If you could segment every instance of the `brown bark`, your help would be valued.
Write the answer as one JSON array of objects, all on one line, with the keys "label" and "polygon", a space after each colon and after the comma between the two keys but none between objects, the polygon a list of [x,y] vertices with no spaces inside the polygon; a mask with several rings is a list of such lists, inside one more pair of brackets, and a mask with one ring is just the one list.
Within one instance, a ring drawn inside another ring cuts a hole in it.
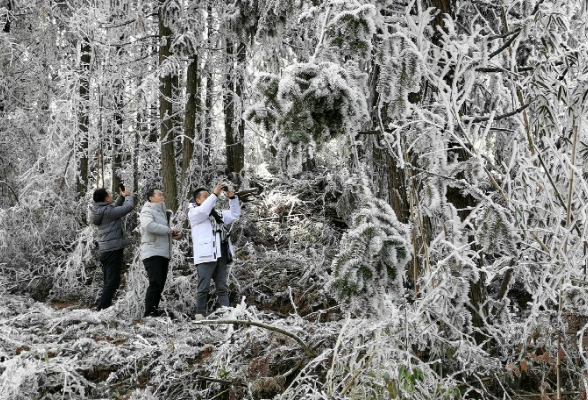
[{"label": "brown bark", "polygon": [[224,66],[228,69],[225,72],[225,83],[223,89],[223,99],[224,121],[225,135],[227,139],[227,146],[229,138],[232,138],[234,128],[233,126],[235,109],[233,99],[234,89],[234,85],[232,73],[233,67],[234,45],[228,38],[226,41],[226,47],[227,61]]},{"label": "brown bark", "polygon": [[89,120],[88,108],[89,104],[89,74],[91,59],[91,48],[87,39],[83,39],[81,47],[80,72],[78,117],[79,145],[80,156],[79,161],[79,175],[77,183],[77,192],[79,198],[85,195],[88,187],[88,142]]},{"label": "brown bark", "polygon": [[[159,108],[160,130],[161,158],[161,165],[166,204],[173,212],[177,212],[177,191],[174,141],[173,118],[172,120],[173,110],[172,99],[174,92],[174,81],[177,82],[177,78],[170,74],[164,76],[160,76],[160,94],[159,98],[160,102]],[[160,7],[159,12],[159,39],[161,44],[159,50],[159,65],[162,65],[171,54],[170,50],[171,38],[171,29],[165,25],[163,11],[164,0],[159,0]]]},{"label": "brown bark", "polygon": [[12,12],[12,4],[13,0],[8,0],[7,5],[7,13],[6,22],[3,28],[3,32],[8,33],[10,33],[11,26]]},{"label": "brown bark", "polygon": [[[227,157],[227,175],[234,177],[243,169],[244,163],[244,158],[243,137],[245,130],[245,126],[241,117],[236,115],[236,101],[242,101],[244,81],[243,75],[245,66],[245,53],[246,49],[244,44],[240,43],[237,55],[238,69],[235,68],[235,44],[229,39],[226,40],[227,58],[227,69],[225,73],[225,83],[223,97],[223,103],[225,115],[225,141]],[[237,74],[241,75],[236,79]]]},{"label": "brown bark", "polygon": [[433,44],[439,45],[440,33],[438,32],[438,28],[445,30],[445,18],[449,17],[452,18],[454,17],[452,6],[453,0],[431,0],[430,5],[438,10],[438,12],[431,24],[434,30],[433,39]]},{"label": "brown bark", "polygon": [[[375,178],[380,180],[380,185],[387,188],[387,198],[399,221],[403,223],[408,223],[410,218],[410,209],[408,199],[408,192],[406,170],[400,169],[395,158],[379,147],[376,139],[372,143]],[[369,82],[371,88],[370,109],[374,110],[372,117],[372,126],[379,126],[379,117],[377,111],[379,98],[376,87],[380,76],[380,66],[373,61]],[[381,114],[384,126],[388,123],[387,119],[386,105],[383,104]],[[383,189],[380,193],[385,193]],[[373,132],[381,132],[377,130]],[[386,195],[381,196],[386,198]]]},{"label": "brown bark", "polygon": [[201,140],[203,148],[202,153],[202,164],[207,166],[211,165],[210,153],[212,130],[212,110],[214,97],[213,88],[212,57],[212,53],[213,43],[212,39],[213,29],[213,16],[212,1],[209,0],[207,4],[207,35],[208,53],[205,67],[206,79],[205,115],[205,127],[201,131]]},{"label": "brown bark", "polygon": [[385,158],[387,170],[387,177],[388,189],[389,203],[394,210],[399,221],[403,223],[408,223],[410,216],[410,209],[407,195],[409,192],[407,181],[406,171],[398,168],[397,162],[395,158],[386,153]]},{"label": "brown bark", "polygon": [[111,164],[112,170],[112,193],[117,193],[119,190],[119,185],[121,182],[121,178],[118,170],[121,168],[123,158],[122,151],[122,142],[121,138],[124,133],[123,128],[124,121],[123,114],[123,109],[124,105],[123,101],[124,85],[121,81],[117,81],[114,86],[114,106],[115,110],[114,115],[115,125],[113,131],[112,149],[113,153]]},{"label": "brown bark", "polygon": [[[245,125],[242,117],[243,103],[243,96],[245,87],[246,51],[246,45],[241,42],[238,47],[237,56],[237,78],[235,86],[235,94],[232,101],[233,115],[232,128],[230,136],[226,131],[227,172],[228,176],[237,176],[244,167],[244,133]],[[235,102],[239,102],[240,106],[238,116],[236,112]]]},{"label": "brown bark", "polygon": [[200,104],[200,77],[198,69],[198,55],[192,56],[187,70],[186,87],[186,93],[187,99],[184,123],[184,136],[182,156],[182,162],[181,181],[185,186],[187,174],[190,169],[190,164],[193,156],[197,114]]}]

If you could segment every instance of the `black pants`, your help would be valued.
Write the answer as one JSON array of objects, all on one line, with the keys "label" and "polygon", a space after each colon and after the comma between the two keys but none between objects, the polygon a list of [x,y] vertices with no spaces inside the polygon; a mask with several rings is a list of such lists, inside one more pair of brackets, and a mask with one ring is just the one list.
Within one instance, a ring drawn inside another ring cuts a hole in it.
[{"label": "black pants", "polygon": [[100,261],[102,265],[104,280],[104,285],[98,308],[100,310],[107,308],[111,306],[114,294],[120,285],[120,277],[123,260],[123,249],[118,249],[100,254]]},{"label": "black pants", "polygon": [[145,316],[151,315],[155,314],[161,298],[161,294],[163,291],[168,272],[169,259],[159,256],[154,256],[143,260],[143,262],[148,275],[149,282],[149,286],[146,292],[145,305]]}]

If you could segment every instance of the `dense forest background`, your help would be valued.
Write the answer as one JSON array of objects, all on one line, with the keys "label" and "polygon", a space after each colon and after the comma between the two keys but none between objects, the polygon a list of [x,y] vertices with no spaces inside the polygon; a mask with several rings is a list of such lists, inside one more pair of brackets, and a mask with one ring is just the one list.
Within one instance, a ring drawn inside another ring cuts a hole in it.
[{"label": "dense forest background", "polygon": [[[587,2],[583,0],[202,0],[0,0],[0,397],[4,399],[184,399],[280,398],[285,399],[586,399],[588,303],[587,255],[588,143],[586,120],[588,89]],[[123,283],[114,308],[99,313],[91,310],[100,292],[102,279],[87,214],[93,191],[102,186],[116,192],[120,182],[131,189],[139,207],[149,186],[164,188],[167,207],[177,212],[178,226],[185,228],[189,192],[199,186],[211,187],[222,179],[238,189],[259,188],[255,201],[244,203],[242,217],[231,230],[238,254],[230,274],[232,312],[210,324],[194,324],[196,284],[188,237],[176,244],[163,304],[171,317],[140,319],[147,279],[139,258],[136,211],[125,218],[125,228],[135,243],[127,252]]]}]

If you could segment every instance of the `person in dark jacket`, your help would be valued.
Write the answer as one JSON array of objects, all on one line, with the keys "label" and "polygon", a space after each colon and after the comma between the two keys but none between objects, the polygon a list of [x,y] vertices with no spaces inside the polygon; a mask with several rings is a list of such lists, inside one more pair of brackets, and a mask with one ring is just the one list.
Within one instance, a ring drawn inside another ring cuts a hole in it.
[{"label": "person in dark jacket", "polygon": [[120,195],[114,203],[111,195],[105,188],[100,188],[95,191],[93,195],[94,202],[91,208],[91,222],[98,227],[97,237],[99,258],[102,265],[104,280],[104,285],[99,304],[97,310],[102,310],[111,306],[114,294],[120,285],[120,277],[123,260],[123,253],[124,247],[130,245],[130,241],[124,234],[121,218],[130,213],[133,209],[134,205],[130,190],[120,191]]}]

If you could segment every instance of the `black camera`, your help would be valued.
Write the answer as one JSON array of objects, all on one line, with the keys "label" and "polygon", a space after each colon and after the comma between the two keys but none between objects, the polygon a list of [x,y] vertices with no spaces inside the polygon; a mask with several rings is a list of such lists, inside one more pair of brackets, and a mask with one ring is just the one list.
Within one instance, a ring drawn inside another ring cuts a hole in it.
[{"label": "black camera", "polygon": [[120,182],[119,187],[122,193],[123,192],[125,191],[125,186],[121,183]]},{"label": "black camera", "polygon": [[228,186],[223,186],[222,189],[222,191],[226,191],[225,192],[229,190]]}]

